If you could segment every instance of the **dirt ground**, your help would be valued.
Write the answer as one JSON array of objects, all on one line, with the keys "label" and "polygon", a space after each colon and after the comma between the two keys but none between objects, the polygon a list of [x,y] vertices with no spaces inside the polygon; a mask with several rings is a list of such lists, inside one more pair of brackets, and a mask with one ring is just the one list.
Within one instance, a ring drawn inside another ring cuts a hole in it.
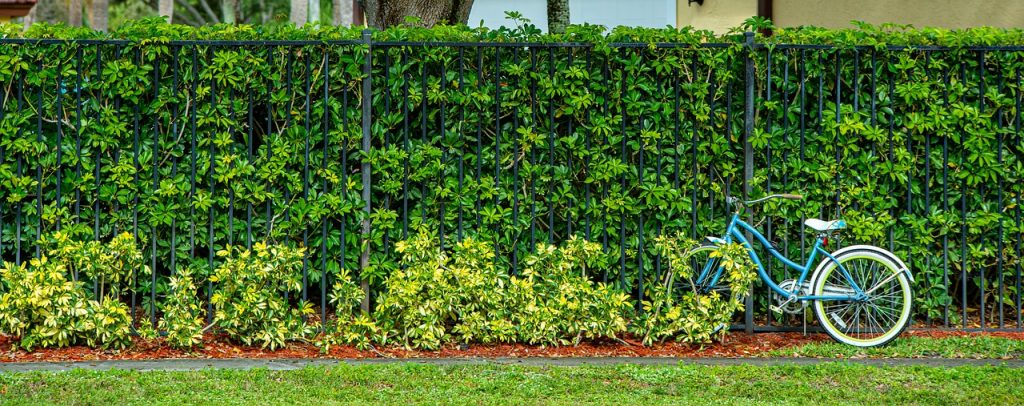
[{"label": "dirt ground", "polygon": [[[99,350],[81,346],[53,349],[40,349],[30,352],[13,349],[10,337],[0,336],[0,362],[61,361],[119,360],[239,358],[451,358],[474,357],[743,357],[755,356],[767,351],[800,345],[811,342],[828,341],[827,335],[819,333],[805,335],[798,332],[746,334],[735,332],[727,335],[724,341],[701,346],[670,342],[646,347],[627,337],[622,341],[599,341],[583,342],[576,346],[545,347],[517,344],[472,344],[468,346],[449,345],[437,351],[417,351],[396,347],[386,347],[363,351],[349,346],[333,346],[326,355],[313,345],[306,343],[291,343],[284,348],[272,351],[256,347],[233,344],[223,336],[208,335],[202,348],[186,351],[170,348],[163,340],[136,338],[133,346],[121,351]],[[1024,332],[990,332],[980,333],[951,330],[917,329],[908,331],[907,335],[939,338],[953,336],[986,335],[1024,340]]]}]

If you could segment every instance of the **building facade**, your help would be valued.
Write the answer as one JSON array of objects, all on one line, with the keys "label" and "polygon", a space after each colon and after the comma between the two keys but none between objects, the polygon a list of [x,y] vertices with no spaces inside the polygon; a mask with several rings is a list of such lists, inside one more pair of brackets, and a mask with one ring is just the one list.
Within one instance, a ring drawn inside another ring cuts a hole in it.
[{"label": "building facade", "polygon": [[810,25],[832,28],[851,28],[851,21],[862,21],[873,24],[891,23],[908,24],[918,27],[965,28],[981,26],[1012,28],[1024,28],[1024,1],[1018,0],[703,0],[702,4],[689,0],[676,0],[676,27],[688,26],[715,31],[721,33],[739,25],[749,16],[762,15],[768,17],[779,27]]},{"label": "building facade", "polygon": [[[587,23],[603,25],[610,28],[620,25],[663,28],[669,26],[675,26],[677,22],[677,0],[570,0],[570,23],[575,24]],[[475,0],[472,7],[468,24],[472,27],[483,25],[492,28],[514,25],[505,16],[505,11],[517,11],[539,28],[546,31],[547,27],[546,0]]]},{"label": "building facade", "polygon": [[[723,33],[739,25],[748,17],[760,15],[768,17],[779,27],[811,25],[833,28],[850,28],[853,20],[875,24],[888,23],[910,24],[916,27],[964,28],[982,26],[1013,28],[1024,27],[1024,0],[729,0],[624,0],[570,0],[570,21],[575,24],[587,23],[603,25],[610,28],[621,25],[646,27],[687,26]],[[547,29],[546,0],[475,0],[469,22],[470,26],[482,25],[493,28],[513,24],[505,16],[505,11],[517,11],[542,30]]]}]

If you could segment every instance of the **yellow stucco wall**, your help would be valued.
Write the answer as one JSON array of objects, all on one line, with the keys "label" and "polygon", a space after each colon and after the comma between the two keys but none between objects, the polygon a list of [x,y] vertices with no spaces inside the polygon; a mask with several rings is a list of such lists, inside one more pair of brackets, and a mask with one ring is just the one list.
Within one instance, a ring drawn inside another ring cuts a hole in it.
[{"label": "yellow stucco wall", "polygon": [[757,14],[756,0],[705,0],[702,6],[695,3],[688,5],[687,0],[677,0],[676,17],[677,27],[693,26],[698,29],[709,29],[719,33],[724,33],[729,29],[740,25],[745,19]]},{"label": "yellow stucco wall", "polygon": [[[888,23],[911,24],[917,27],[963,28],[981,26],[990,26],[1012,28],[1024,28],[1024,0],[773,0],[773,22],[780,27],[812,25],[834,28],[849,28],[852,20],[866,21],[873,24]],[[720,34],[738,25],[745,19],[757,13],[757,0],[704,0],[704,6],[688,5],[686,0],[677,0],[677,27],[690,26],[702,29],[712,29]]]}]

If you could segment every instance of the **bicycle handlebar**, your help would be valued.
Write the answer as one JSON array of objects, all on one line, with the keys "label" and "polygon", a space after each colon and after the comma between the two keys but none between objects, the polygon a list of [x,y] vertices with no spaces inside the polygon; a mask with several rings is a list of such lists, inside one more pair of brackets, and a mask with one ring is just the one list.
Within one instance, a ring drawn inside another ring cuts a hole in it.
[{"label": "bicycle handlebar", "polygon": [[736,198],[732,197],[727,197],[727,203],[732,204],[736,204],[751,205],[763,202],[768,200],[775,199],[802,200],[803,196],[799,194],[775,194],[767,196],[758,199],[746,201],[742,201]]}]

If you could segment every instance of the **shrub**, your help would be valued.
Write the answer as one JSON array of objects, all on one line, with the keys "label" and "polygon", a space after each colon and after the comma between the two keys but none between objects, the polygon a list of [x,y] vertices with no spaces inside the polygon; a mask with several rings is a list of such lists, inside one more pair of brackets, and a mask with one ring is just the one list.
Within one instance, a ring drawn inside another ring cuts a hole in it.
[{"label": "shrub", "polygon": [[310,302],[301,302],[298,308],[293,308],[286,299],[284,295],[301,291],[301,269],[304,249],[261,243],[255,243],[252,251],[239,247],[229,247],[216,253],[225,260],[215,271],[210,280],[217,284],[218,288],[210,299],[213,305],[215,325],[233,340],[248,345],[258,344],[272,350],[284,346],[287,340],[301,339],[312,334],[314,327],[307,324],[303,318],[314,313]]},{"label": "shrub", "polygon": [[[67,234],[58,232],[43,239],[44,256],[19,265],[5,263],[0,275],[7,289],[0,298],[0,331],[19,337],[18,347],[30,350],[36,347],[61,347],[79,343],[98,348],[124,348],[131,344],[131,318],[126,305],[118,300],[123,284],[128,281],[136,270],[149,271],[142,264],[142,255],[136,247],[132,236],[126,233],[120,234],[106,244],[95,241],[85,242],[71,240]],[[82,281],[76,278],[81,273],[97,281],[98,301],[89,298]]]},{"label": "shrub", "polygon": [[437,238],[422,231],[411,239],[395,244],[402,257],[401,266],[384,282],[385,290],[376,314],[378,322],[407,347],[436,349],[446,342],[526,342],[536,344],[564,345],[585,338],[613,337],[626,329],[625,312],[630,308],[628,296],[606,285],[591,283],[586,274],[586,265],[599,262],[601,246],[572,238],[563,248],[540,243],[536,252],[523,260],[526,265],[521,276],[508,276],[508,270],[496,265],[493,245],[467,238],[456,244],[450,254],[437,246]]},{"label": "shrub", "polygon": [[191,268],[181,267],[175,276],[171,277],[169,284],[170,290],[169,294],[161,304],[163,315],[158,324],[158,328],[166,332],[166,341],[174,348],[191,348],[202,343],[202,336],[204,329],[205,312],[198,295],[198,291]]},{"label": "shrub", "polygon": [[428,232],[422,231],[411,239],[397,243],[395,248],[402,256],[399,267],[385,280],[383,293],[375,315],[380,324],[407,347],[433,349],[448,341],[477,341],[481,342],[512,341],[516,336],[509,317],[506,296],[507,275],[497,270],[493,260],[493,247],[469,238],[455,245],[451,257],[437,245],[437,239]]},{"label": "shrub", "polygon": [[386,342],[387,338],[372,317],[358,309],[365,296],[364,292],[350,276],[346,269],[341,269],[337,275],[330,296],[330,303],[336,306],[335,319],[323,321],[324,334],[319,337],[316,344],[323,352],[327,352],[332,345],[341,344],[351,345],[363,350],[372,348],[372,341]]},{"label": "shrub", "polygon": [[512,277],[511,302],[514,324],[519,331],[518,339],[525,343],[551,345],[577,344],[582,338],[613,338],[627,329],[626,315],[631,308],[629,296],[606,284],[591,282],[587,273],[588,265],[601,269],[606,265],[601,245],[580,239],[572,238],[561,247],[545,244],[538,244],[535,252],[525,259],[525,268],[521,277]]},{"label": "shrub", "polygon": [[71,345],[77,341],[77,330],[78,320],[88,315],[88,301],[81,283],[67,280],[65,267],[50,261],[45,257],[34,259],[20,266],[7,262],[1,274],[7,290],[0,298],[0,328],[6,333],[21,338],[17,346],[29,350],[38,347],[61,347]]}]

